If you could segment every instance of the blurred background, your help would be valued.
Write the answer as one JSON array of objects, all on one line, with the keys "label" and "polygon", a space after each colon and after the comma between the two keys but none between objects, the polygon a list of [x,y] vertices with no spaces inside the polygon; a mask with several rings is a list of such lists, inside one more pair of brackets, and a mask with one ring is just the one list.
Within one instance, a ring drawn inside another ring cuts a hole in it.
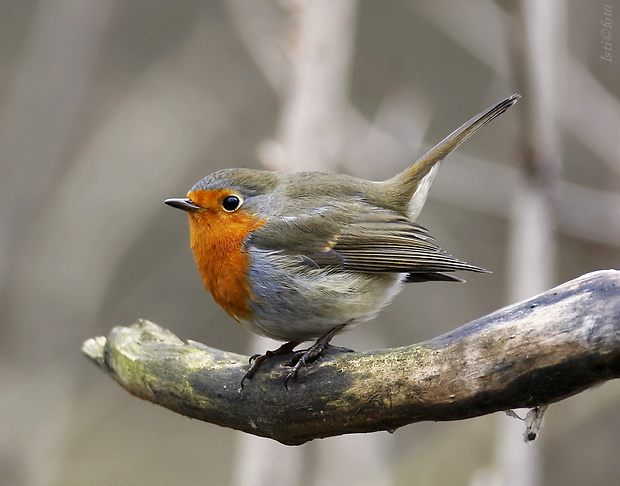
[{"label": "blurred background", "polygon": [[189,249],[186,216],[162,204],[166,197],[183,196],[196,180],[217,169],[236,166],[288,170],[331,170],[378,180],[392,176],[475,114],[516,91],[524,96],[517,105],[473,137],[445,161],[420,219],[444,248],[468,262],[490,269],[494,274],[468,275],[468,284],[410,284],[376,320],[338,338],[334,342],[361,350],[410,344],[436,336],[495,309],[590,271],[620,266],[620,40],[620,3],[616,0],[591,1],[391,0],[224,0],[220,1],[108,0],[2,0],[0,8],[0,485],[216,484],[221,485],[371,485],[617,485],[620,477],[620,382],[610,382],[550,407],[539,439],[527,447],[523,442],[524,424],[500,414],[458,422],[413,424],[396,431],[319,440],[293,448],[186,418],[131,396],[80,354],[81,342],[143,317],[187,338],[243,354],[274,347],[234,323],[203,289]]}]

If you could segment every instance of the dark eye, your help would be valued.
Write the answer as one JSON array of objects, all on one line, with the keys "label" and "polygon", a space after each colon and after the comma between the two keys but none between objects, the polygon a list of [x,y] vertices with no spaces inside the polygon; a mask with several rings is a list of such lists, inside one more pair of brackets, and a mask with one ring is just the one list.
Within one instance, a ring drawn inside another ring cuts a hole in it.
[{"label": "dark eye", "polygon": [[225,211],[230,212],[234,211],[240,207],[242,203],[242,202],[241,198],[237,196],[232,195],[225,198],[224,198],[222,202],[222,206]]}]

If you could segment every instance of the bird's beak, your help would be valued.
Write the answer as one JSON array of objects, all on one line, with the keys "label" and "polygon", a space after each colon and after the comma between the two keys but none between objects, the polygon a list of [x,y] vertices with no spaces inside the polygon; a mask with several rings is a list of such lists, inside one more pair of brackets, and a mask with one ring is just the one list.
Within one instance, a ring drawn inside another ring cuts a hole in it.
[{"label": "bird's beak", "polygon": [[183,210],[187,212],[197,212],[201,210],[201,207],[194,204],[194,202],[187,198],[171,198],[164,200],[165,204],[175,208]]}]

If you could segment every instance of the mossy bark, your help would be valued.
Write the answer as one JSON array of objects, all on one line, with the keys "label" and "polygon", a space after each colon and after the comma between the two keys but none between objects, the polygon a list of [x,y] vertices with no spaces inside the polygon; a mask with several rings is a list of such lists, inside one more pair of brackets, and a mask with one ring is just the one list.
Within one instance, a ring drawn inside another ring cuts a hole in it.
[{"label": "mossy bark", "polygon": [[192,341],[183,342],[170,332],[144,319],[128,327],[115,327],[107,338],[90,339],[84,343],[83,351],[130,393],[190,417],[273,439],[288,445],[301,444],[312,439],[344,434],[394,429],[418,421],[457,420],[514,408],[531,407],[553,403],[601,382],[620,376],[620,271],[610,270],[591,273],[568,282],[526,301],[501,309],[441,336],[419,344],[392,349],[358,353],[328,349],[318,362],[302,370],[286,390],[287,356],[267,359],[253,378],[240,390],[240,381],[248,366],[248,357],[215,349]]}]

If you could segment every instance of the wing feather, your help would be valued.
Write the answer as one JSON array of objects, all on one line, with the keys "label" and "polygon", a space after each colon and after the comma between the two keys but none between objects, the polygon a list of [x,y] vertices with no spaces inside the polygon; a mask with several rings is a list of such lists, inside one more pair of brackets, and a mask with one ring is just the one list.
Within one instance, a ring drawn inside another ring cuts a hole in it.
[{"label": "wing feather", "polygon": [[[302,255],[306,267],[312,266],[308,259],[320,268],[328,267],[345,269],[351,271],[381,273],[409,273],[407,281],[443,280],[448,281],[462,281],[457,277],[444,273],[461,270],[479,272],[487,272],[483,268],[469,264],[454,257],[439,247],[426,229],[399,212],[370,205],[359,204],[360,211],[356,214],[337,213],[333,219],[326,208],[295,218],[283,218],[278,228],[272,223],[268,230],[270,235],[277,234],[282,244],[279,249],[273,247],[273,237],[269,238],[271,249],[278,250],[294,255]],[[253,243],[261,246],[261,226],[253,236]]]}]

